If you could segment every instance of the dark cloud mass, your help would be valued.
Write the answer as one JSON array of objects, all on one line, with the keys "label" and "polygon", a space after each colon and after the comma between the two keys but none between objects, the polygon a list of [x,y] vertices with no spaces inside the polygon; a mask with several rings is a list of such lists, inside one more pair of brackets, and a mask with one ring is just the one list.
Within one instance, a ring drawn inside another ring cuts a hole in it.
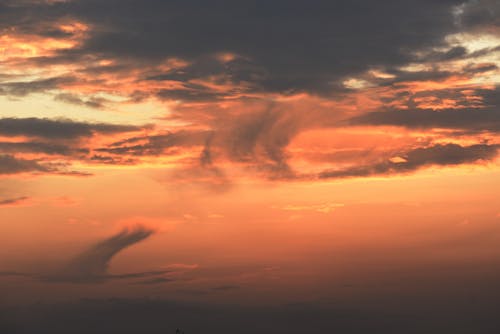
[{"label": "dark cloud mass", "polygon": [[79,153],[83,154],[88,152],[88,150],[83,148],[74,148],[69,146],[51,143],[35,142],[0,142],[0,152],[12,154],[23,152],[42,153],[49,155],[70,155]]},{"label": "dark cloud mass", "polygon": [[481,109],[456,109],[434,110],[430,109],[418,110],[393,110],[389,111],[368,113],[352,119],[348,121],[349,124],[356,125],[388,125],[401,126],[411,128],[425,128],[423,129],[436,128],[461,129],[470,132],[475,132],[488,131],[497,133],[500,132],[500,109]]},{"label": "dark cloud mass", "polygon": [[468,1],[463,6],[463,14],[460,18],[460,24],[465,27],[471,29],[491,31],[500,28],[500,4],[495,0],[483,0],[479,1]]},{"label": "dark cloud mass", "polygon": [[83,137],[89,137],[96,133],[100,133],[111,134],[116,133],[138,131],[142,127],[130,125],[121,125],[98,123],[90,123],[78,122],[67,119],[30,118],[29,118],[0,118],[0,135],[5,136],[20,136],[37,137],[49,139],[77,139]]},{"label": "dark cloud mass", "polygon": [[5,174],[14,174],[28,172],[50,172],[55,169],[48,166],[44,165],[34,160],[18,159],[11,155],[0,155],[0,175]]},{"label": "dark cloud mass", "polygon": [[50,174],[70,176],[83,177],[91,176],[92,174],[88,172],[72,170],[69,168],[71,163],[58,161],[47,161],[36,159],[26,159],[14,156],[10,154],[1,154],[1,152],[9,150],[17,146],[21,148],[21,150],[26,149],[31,152],[36,151],[38,144],[24,143],[0,143],[0,149],[2,146],[7,148],[7,150],[0,150],[0,175],[10,175],[26,173],[34,174]]},{"label": "dark cloud mass", "polygon": [[[148,0],[143,2],[110,0],[104,1],[86,0],[62,2],[14,5],[8,2],[1,17],[3,25],[16,24],[19,30],[47,36],[48,31],[35,25],[46,20],[72,17],[93,26],[93,30],[88,39],[78,48],[61,51],[57,59],[95,55],[120,59],[133,59],[137,61],[158,62],[168,58],[187,59],[191,64],[182,71],[171,71],[152,75],[149,79],[160,80],[164,79],[184,81],[188,78],[204,78],[220,74],[224,81],[236,84],[246,83],[251,91],[277,91],[281,92],[304,91],[329,95],[343,77],[359,73],[376,66],[398,66],[413,61],[413,51],[446,44],[443,39],[446,35],[460,29],[451,10],[462,2],[454,0],[434,1],[333,1],[319,0],[306,2],[284,0],[272,1],[240,1],[218,0],[209,5],[199,0],[179,1]],[[200,99],[214,98],[214,93],[196,89],[191,91],[165,91],[159,94],[169,98]],[[231,53],[238,56],[222,64],[207,60],[207,56],[216,55],[222,53]],[[453,49],[444,58],[461,56],[464,50]],[[25,84],[14,88],[16,94],[26,94]]]},{"label": "dark cloud mass", "polygon": [[[293,178],[287,147],[298,134],[311,128],[350,125],[395,125],[410,128],[442,128],[458,130],[464,133],[498,132],[498,88],[447,83],[498,71],[497,63],[479,58],[498,52],[498,46],[490,45],[475,50],[450,40],[449,35],[464,32],[498,34],[497,3],[489,0],[473,1],[448,0],[438,1],[383,1],[313,0],[241,1],[217,0],[209,5],[199,0],[173,1],[147,0],[140,2],[129,0],[74,0],[70,1],[3,1],[0,13],[0,29],[7,31],[14,26],[16,34],[26,39],[49,39],[70,44],[25,58],[25,66],[71,66],[68,72],[44,77],[20,79],[8,74],[0,83],[0,94],[19,97],[34,93],[50,93],[56,101],[102,110],[115,103],[94,92],[116,94],[130,102],[138,102],[150,97],[162,101],[187,103],[187,107],[171,107],[176,120],[202,126],[203,130],[164,131],[137,135],[98,147],[68,147],[48,141],[89,138],[95,134],[113,135],[142,130],[146,127],[128,125],[78,122],[65,119],[25,118],[0,118],[0,136],[32,136],[36,141],[20,143],[0,143],[3,154],[32,153],[66,156],[92,163],[119,164],[139,163],[141,157],[168,155],[202,148],[198,164],[210,175],[218,177],[223,173],[215,164],[221,158],[249,167],[271,178]],[[349,101],[357,91],[345,82],[356,77],[393,93],[376,96],[381,105],[374,110],[362,104],[354,117],[338,125],[335,120],[344,112],[333,106],[328,113],[315,113],[309,105],[293,112],[285,107],[252,107],[250,101],[280,105],[269,94],[285,97],[305,92],[307,96],[332,101]],[[220,106],[227,101],[249,102],[250,113]],[[411,89],[414,82],[439,84],[437,88]],[[453,107],[434,109],[434,105],[442,105],[451,102]],[[461,60],[460,66],[440,66]],[[14,66],[23,60],[8,58]]]},{"label": "dark cloud mass", "polygon": [[366,165],[356,166],[344,169],[325,171],[319,174],[319,178],[323,179],[332,178],[360,177],[399,173],[408,173],[427,166],[446,166],[470,163],[481,161],[489,161],[493,159],[497,156],[499,145],[494,145],[480,144],[468,146],[462,146],[455,144],[438,144],[429,147],[417,148],[397,155],[395,158],[400,158],[400,161],[395,161],[389,160]]},{"label": "dark cloud mass", "polygon": [[[195,62],[202,61],[204,55],[222,52],[231,52],[249,59],[256,66],[261,68],[252,79],[251,75],[240,72],[240,65],[229,69],[231,76],[249,79],[254,84],[264,89],[277,91],[302,90],[325,93],[331,89],[330,83],[344,76],[366,70],[369,66],[405,64],[411,57],[409,51],[441,43],[444,35],[455,29],[450,9],[460,1],[386,1],[374,3],[366,1],[314,1],[305,3],[301,1],[217,1],[208,7],[199,1],[166,2],[153,0],[144,2],[139,8],[133,1],[77,2],[72,4],[85,19],[102,27],[101,31],[92,36],[82,48],[81,52],[101,53],[114,56],[122,54],[147,59],[160,59],[167,56],[185,58]],[[205,76],[212,74],[195,68],[192,75]]]}]

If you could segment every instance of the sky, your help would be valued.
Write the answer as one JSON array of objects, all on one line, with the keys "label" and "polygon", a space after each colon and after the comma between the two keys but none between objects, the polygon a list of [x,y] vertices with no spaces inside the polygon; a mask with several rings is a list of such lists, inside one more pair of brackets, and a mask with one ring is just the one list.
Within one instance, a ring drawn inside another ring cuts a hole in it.
[{"label": "sky", "polygon": [[192,333],[430,333],[499,333],[500,284],[500,2],[493,0],[344,0],[202,1],[196,0],[0,0],[0,333],[55,333],[94,334],[175,333],[177,328]]}]

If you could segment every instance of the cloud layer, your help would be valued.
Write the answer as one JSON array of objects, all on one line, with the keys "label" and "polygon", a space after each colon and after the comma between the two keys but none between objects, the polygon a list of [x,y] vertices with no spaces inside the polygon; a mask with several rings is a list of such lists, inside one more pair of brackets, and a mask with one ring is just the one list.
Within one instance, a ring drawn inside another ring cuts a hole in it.
[{"label": "cloud layer", "polygon": [[[298,160],[310,165],[315,161],[307,161],[309,147],[292,148],[297,137],[320,128],[356,132],[356,128],[399,127],[397,131],[415,139],[404,147],[386,147],[370,165],[353,156],[347,169],[341,162],[331,161],[326,170],[344,170],[351,176],[368,176],[374,173],[360,171],[373,168],[389,174],[405,168],[403,163],[395,167],[382,161],[392,154],[450,144],[470,147],[487,143],[493,147],[498,144],[498,100],[500,36],[497,16],[500,7],[493,1],[411,1],[314,1],[306,3],[299,1],[250,2],[221,0],[208,7],[199,1],[116,1],[72,1],[3,1],[0,16],[0,43],[5,46],[0,59],[0,96],[6,99],[28,101],[42,95],[61,106],[75,106],[109,120],[105,113],[144,108],[144,103],[155,103],[165,110],[164,116],[144,114],[150,125],[123,123],[116,113],[117,122],[102,121],[86,122],[65,114],[64,118],[34,116],[21,118],[7,117],[0,118],[0,153],[6,162],[1,174],[28,173],[61,173],[61,166],[79,166],[165,164],[175,169],[173,179],[212,180],[208,183],[229,184],[227,168],[269,179],[319,180],[323,177],[296,177],[312,173],[294,164]],[[487,159],[463,160],[463,164],[495,159],[491,154]],[[350,150],[368,150],[361,145]],[[332,145],[331,150],[346,149]]]}]

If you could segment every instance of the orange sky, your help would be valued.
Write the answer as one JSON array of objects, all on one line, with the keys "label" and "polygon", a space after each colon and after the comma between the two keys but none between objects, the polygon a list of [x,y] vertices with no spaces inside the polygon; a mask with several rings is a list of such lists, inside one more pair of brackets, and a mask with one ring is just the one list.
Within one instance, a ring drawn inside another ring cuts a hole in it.
[{"label": "orange sky", "polygon": [[[480,286],[498,279],[500,228],[499,102],[500,64],[498,20],[469,26],[468,15],[494,4],[479,1],[435,9],[451,15],[450,27],[444,28],[444,15],[435,29],[413,42],[402,42],[398,51],[360,50],[338,34],[306,38],[296,31],[298,42],[311,47],[311,54],[285,43],[274,48],[277,38],[263,34],[240,45],[232,39],[200,41],[185,45],[165,35],[173,50],[149,41],[146,21],[100,17],[107,7],[95,11],[77,1],[7,3],[0,31],[0,294],[7,305],[45,300],[62,301],[76,298],[147,297],[220,304],[265,305],[335,301],[354,306],[361,300],[367,305],[383,298],[389,303],[401,296],[453,295],[465,284]],[[323,60],[333,52],[320,41],[338,38],[346,60],[343,66]],[[142,41],[128,30],[145,23]],[[12,13],[25,17],[25,21],[9,22]],[[148,20],[165,23],[148,10]],[[393,45],[394,41],[374,38],[377,43]],[[39,17],[25,8],[40,8]],[[283,37],[277,24],[275,37]],[[361,38],[353,29],[351,39]],[[178,29],[192,38],[190,30]],[[120,42],[130,47],[124,53]]]}]

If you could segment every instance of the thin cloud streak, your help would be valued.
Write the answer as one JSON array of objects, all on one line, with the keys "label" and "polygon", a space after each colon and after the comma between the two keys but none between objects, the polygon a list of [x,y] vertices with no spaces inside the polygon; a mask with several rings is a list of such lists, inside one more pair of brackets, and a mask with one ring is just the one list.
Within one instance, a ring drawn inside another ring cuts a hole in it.
[{"label": "thin cloud streak", "polygon": [[152,277],[156,278],[149,279],[157,283],[174,281],[174,278],[163,279],[157,276],[166,275],[175,271],[171,269],[163,270],[157,270],[119,274],[113,274],[109,273],[109,266],[112,259],[123,250],[147,239],[155,233],[155,230],[142,226],[136,226],[132,228],[126,229],[114,235],[97,243],[81,253],[72,258],[68,263],[51,273],[46,274],[42,273],[30,273],[11,271],[0,271],[0,277],[19,277],[30,278],[41,282],[54,283],[93,284],[102,283],[115,280],[146,279]]},{"label": "thin cloud streak", "polygon": [[24,204],[30,199],[30,197],[24,196],[21,197],[9,198],[1,200],[0,201],[0,207],[4,206],[5,207],[12,206],[16,206]]},{"label": "thin cloud streak", "polygon": [[497,156],[500,145],[494,145],[480,144],[468,146],[462,146],[455,144],[438,144],[424,148],[417,148],[404,153],[396,157],[400,161],[389,161],[377,162],[372,164],[349,167],[344,169],[323,171],[317,176],[321,179],[329,179],[355,177],[359,177],[378,176],[409,173],[428,166],[451,166],[470,163],[475,163],[479,161],[491,161]]},{"label": "thin cloud streak", "polygon": [[90,123],[78,122],[67,119],[58,119],[38,118],[33,117],[29,118],[0,118],[0,136],[20,136],[35,137],[49,139],[76,139],[84,137],[90,137],[97,133],[111,134],[116,133],[130,132],[142,130],[144,128],[139,126],[96,123]]}]

